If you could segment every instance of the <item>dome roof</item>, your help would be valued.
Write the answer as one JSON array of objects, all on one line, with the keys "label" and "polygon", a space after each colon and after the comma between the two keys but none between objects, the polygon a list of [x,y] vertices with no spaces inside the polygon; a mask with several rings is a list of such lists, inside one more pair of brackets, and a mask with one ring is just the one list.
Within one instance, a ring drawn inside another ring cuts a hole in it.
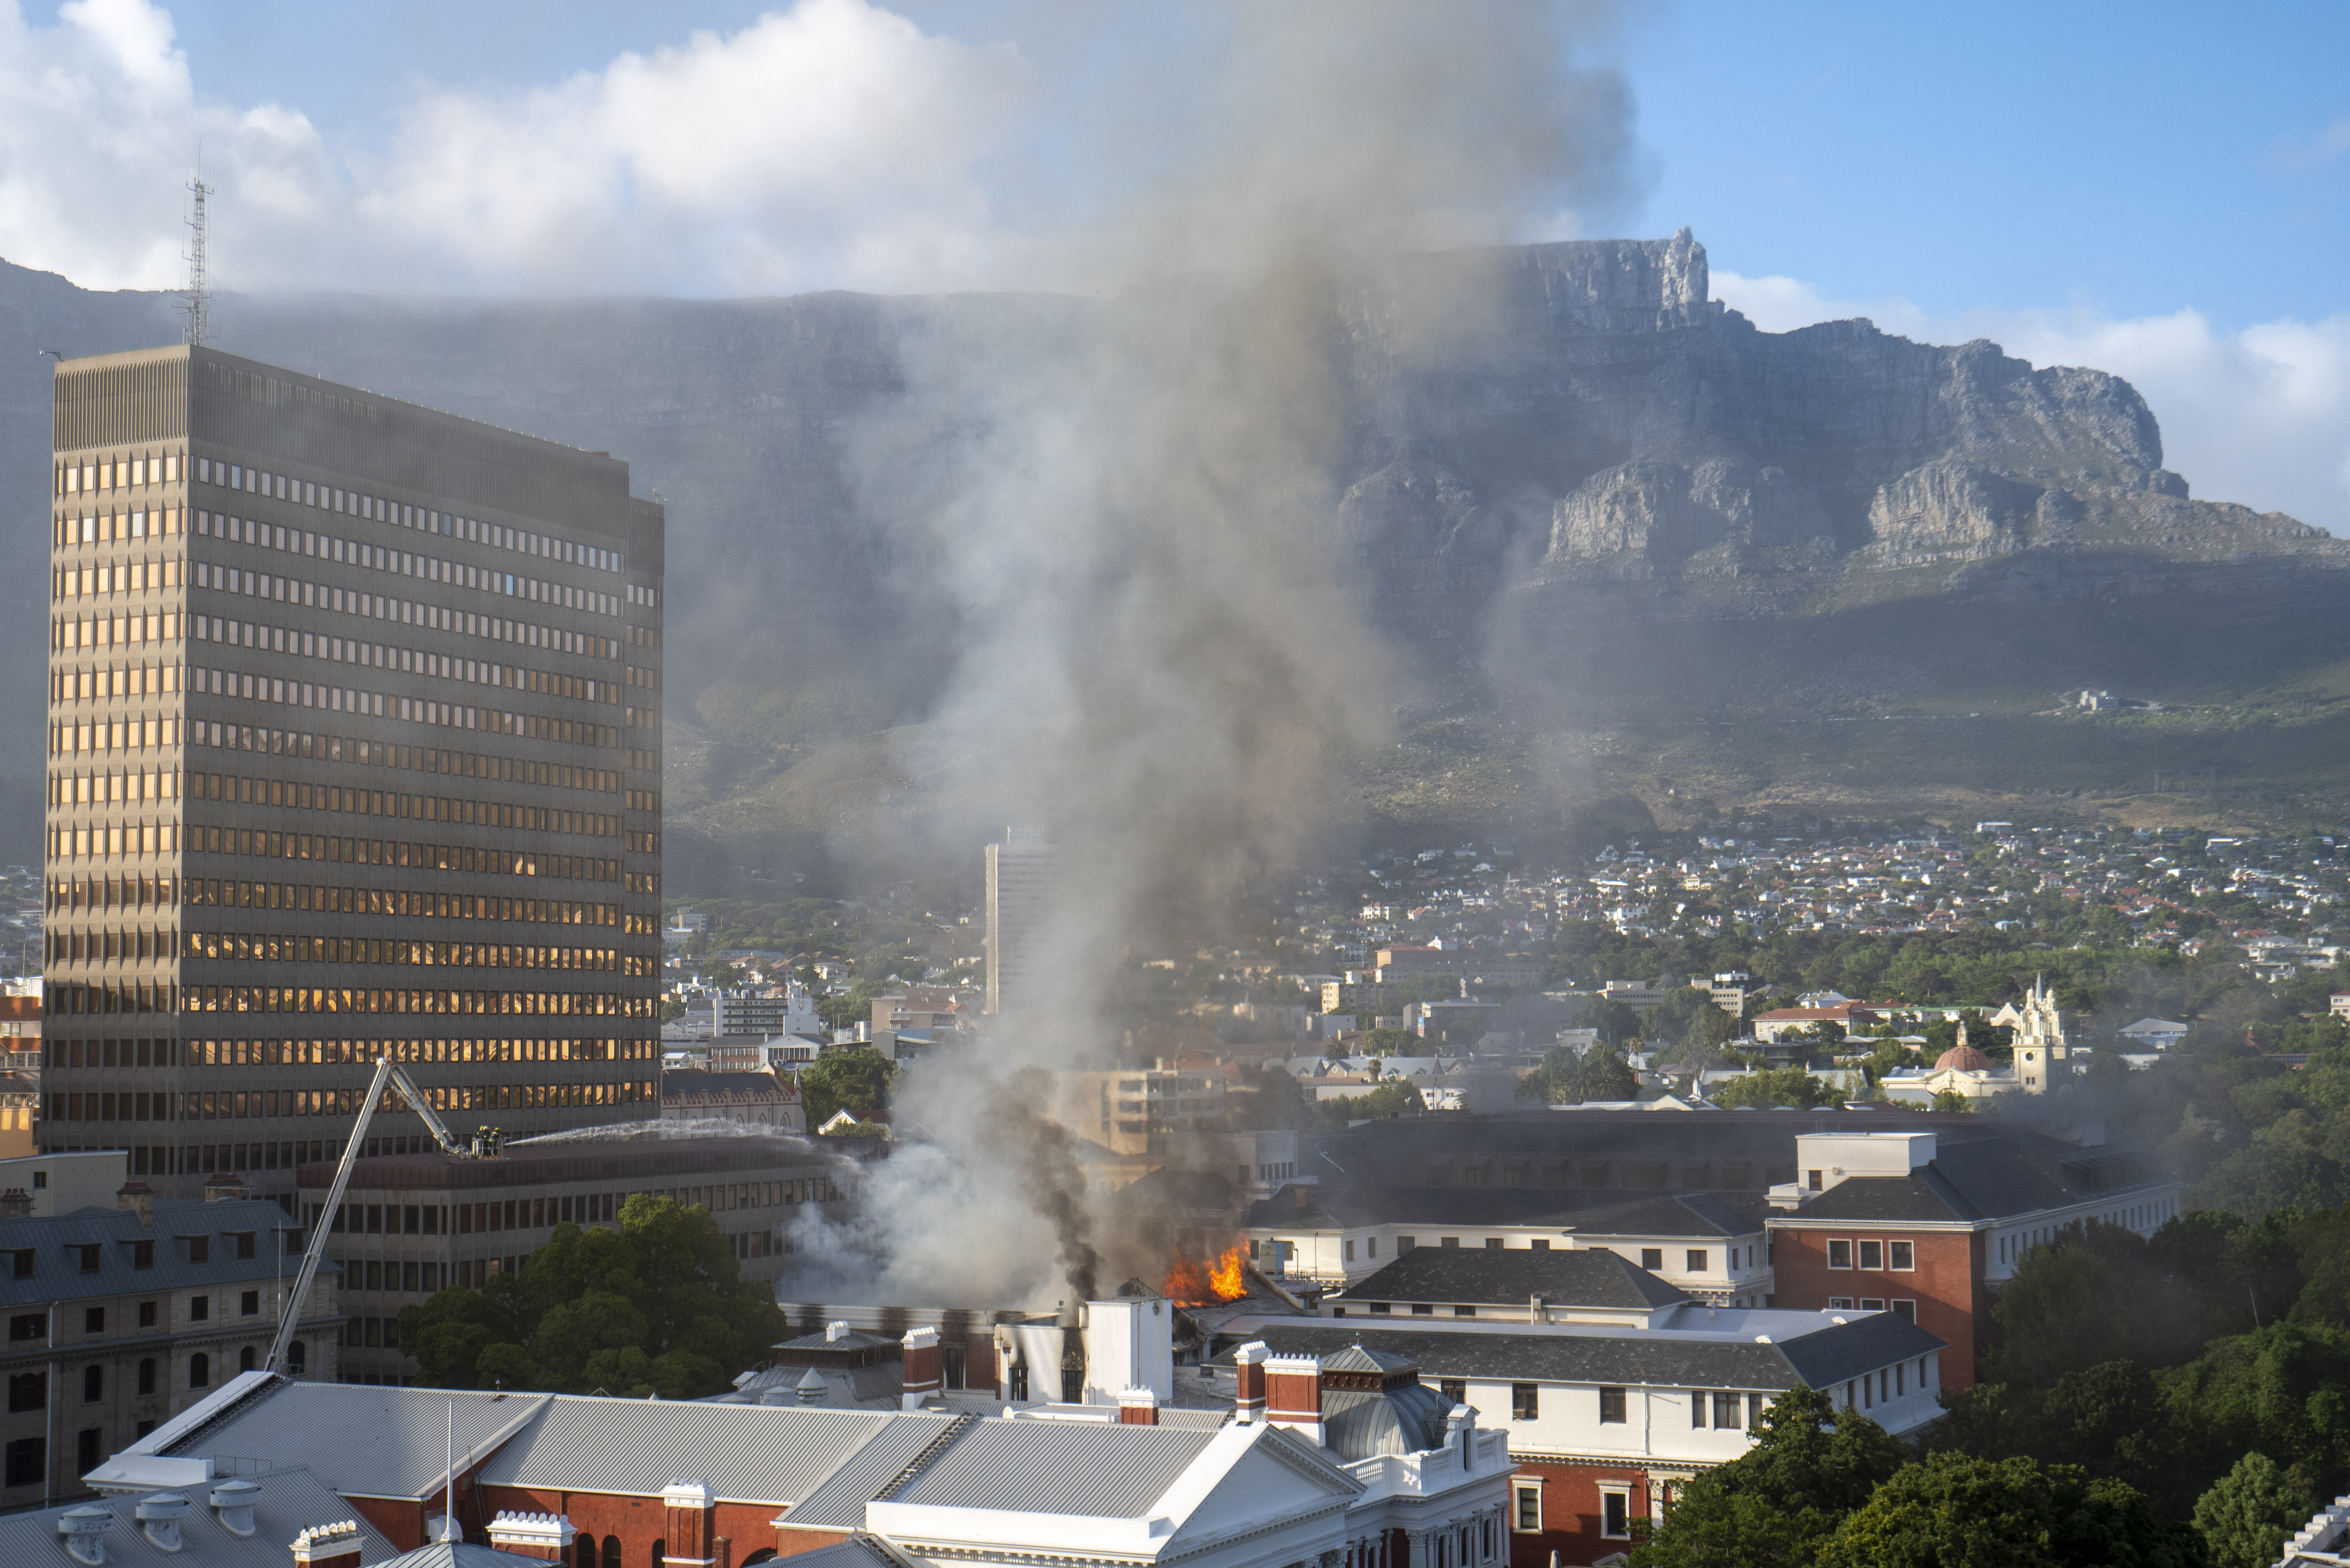
[{"label": "dome roof", "polygon": [[1934,1064],[1937,1071],[1954,1069],[1971,1072],[1989,1072],[1992,1070],[1992,1064],[1987,1056],[1970,1044],[1960,1044],[1943,1053]]}]

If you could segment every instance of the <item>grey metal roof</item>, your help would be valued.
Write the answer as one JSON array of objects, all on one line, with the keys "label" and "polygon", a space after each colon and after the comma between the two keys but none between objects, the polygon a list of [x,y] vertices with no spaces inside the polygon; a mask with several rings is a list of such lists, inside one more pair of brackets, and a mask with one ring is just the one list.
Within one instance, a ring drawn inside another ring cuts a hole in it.
[{"label": "grey metal roof", "polygon": [[[134,1518],[137,1495],[94,1500],[115,1514],[115,1523],[101,1535],[108,1563],[133,1568],[290,1568],[289,1542],[305,1528],[349,1521],[358,1522],[362,1564],[374,1568],[406,1559],[345,1500],[307,1469],[296,1468],[248,1477],[260,1490],[254,1495],[255,1534],[240,1538],[224,1529],[208,1505],[209,1485],[182,1490],[192,1505],[179,1525],[182,1551],[168,1553],[147,1540]],[[14,1565],[48,1563],[72,1568],[57,1531],[57,1520],[71,1507],[90,1506],[91,1499],[80,1502],[0,1517],[0,1562]],[[509,1568],[515,1560],[508,1556],[499,1568]]]},{"label": "grey metal roof", "polygon": [[1553,1305],[1637,1310],[1650,1309],[1690,1299],[1688,1293],[1610,1251],[1418,1247],[1353,1285],[1332,1301],[1350,1304],[1371,1302],[1525,1305],[1535,1293]]},{"label": "grey metal roof", "polygon": [[872,1439],[892,1422],[930,1417],[824,1407],[785,1407],[554,1396],[539,1417],[488,1460],[482,1476],[488,1484],[650,1496],[678,1479],[703,1480],[722,1501],[783,1506],[808,1498],[852,1449]]},{"label": "grey metal roof", "polygon": [[389,1561],[382,1568],[515,1568],[523,1563],[541,1563],[545,1561],[474,1544],[463,1542],[433,1542]]},{"label": "grey metal roof", "polygon": [[[1249,1207],[1241,1223],[1249,1228],[1274,1230],[1352,1229],[1376,1225],[1412,1225],[1455,1228],[1465,1237],[1492,1227],[1537,1227],[1588,1234],[1617,1234],[1712,1240],[1761,1233],[1767,1210],[1767,1197],[1760,1191],[1656,1193],[1599,1189],[1561,1189],[1300,1184]],[[1302,1208],[1295,1198],[1300,1190],[1308,1195]]]},{"label": "grey metal roof", "polygon": [[995,1419],[973,1423],[891,1500],[898,1502],[1128,1519],[1141,1517],[1213,1440],[1216,1429],[1026,1419]]},{"label": "grey metal roof", "polygon": [[[154,1202],[154,1225],[147,1228],[131,1211],[93,1207],[58,1215],[0,1220],[0,1251],[29,1249],[34,1254],[34,1275],[26,1279],[13,1278],[13,1270],[0,1268],[0,1309],[92,1296],[246,1285],[280,1278],[289,1281],[298,1272],[300,1259],[285,1255],[279,1231],[300,1230],[273,1200],[164,1199]],[[185,1236],[208,1237],[206,1262],[191,1263]],[[83,1272],[80,1252],[68,1250],[90,1244],[100,1247],[99,1270]],[[237,1260],[234,1237],[243,1233],[254,1234],[254,1257]],[[151,1267],[138,1268],[134,1241],[153,1242]],[[326,1259],[320,1270],[339,1272],[339,1265]]]},{"label": "grey metal roof", "polygon": [[1911,1176],[1851,1177],[1803,1202],[1795,1213],[1805,1220],[1982,1221],[2075,1205],[2104,1195],[2168,1184],[2175,1179],[2152,1160],[2129,1148],[2079,1149],[2064,1144],[2037,1158],[2021,1158],[2015,1146],[1979,1142],[1945,1147],[1939,1142],[1935,1159]]},{"label": "grey metal roof", "polygon": [[454,1407],[456,1455],[461,1465],[468,1452],[482,1453],[532,1417],[553,1397],[537,1394],[514,1395],[278,1380],[228,1406],[222,1416],[156,1451],[182,1458],[232,1456],[279,1467],[305,1466],[346,1497],[423,1498],[436,1490],[445,1475],[450,1407]]},{"label": "grey metal roof", "polygon": [[949,1415],[903,1414],[847,1453],[821,1482],[785,1514],[785,1521],[792,1526],[837,1530],[859,1530],[865,1523],[864,1507],[930,1446],[954,1428],[957,1417]]},{"label": "grey metal roof", "polygon": [[1407,1454],[1430,1450],[1441,1445],[1451,1405],[1435,1390],[1416,1383],[1380,1391],[1333,1389],[1320,1396],[1326,1441],[1331,1450],[1350,1461],[1378,1454]]},{"label": "grey metal roof", "polygon": [[[1560,1328],[1467,1332],[1443,1328],[1325,1323],[1304,1319],[1259,1324],[1253,1334],[1277,1355],[1327,1355],[1369,1337],[1379,1348],[1418,1359],[1423,1378],[1778,1390],[1803,1384],[1819,1388],[1944,1347],[1947,1343],[1892,1313],[1849,1314],[1840,1325],[1823,1314],[1818,1328],[1768,1343],[1650,1330],[1611,1333]],[[1230,1347],[1214,1359],[1230,1363]]]},{"label": "grey metal roof", "polygon": [[909,1568],[918,1561],[901,1554],[874,1537],[858,1533],[850,1538],[794,1555],[790,1560],[794,1568]]}]

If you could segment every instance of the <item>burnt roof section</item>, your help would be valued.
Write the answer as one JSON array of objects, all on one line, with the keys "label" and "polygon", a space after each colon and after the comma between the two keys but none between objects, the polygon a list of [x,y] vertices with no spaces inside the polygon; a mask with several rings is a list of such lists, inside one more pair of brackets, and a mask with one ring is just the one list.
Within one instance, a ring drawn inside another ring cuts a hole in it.
[{"label": "burnt roof section", "polygon": [[1373,1301],[1523,1305],[1537,1293],[1550,1305],[1648,1310],[1690,1300],[1687,1293],[1611,1251],[1419,1246],[1330,1299],[1345,1303]]},{"label": "burnt roof section", "polygon": [[[846,1160],[806,1140],[787,1136],[728,1137],[642,1136],[594,1143],[583,1140],[506,1145],[499,1158],[463,1159],[440,1153],[364,1158],[356,1162],[349,1185],[351,1191],[473,1189],[579,1183],[604,1180],[650,1184],[655,1178],[678,1177],[677,1185],[775,1170],[815,1171],[844,1167]],[[332,1163],[312,1162],[297,1168],[297,1186],[323,1190],[330,1185],[336,1169]]]},{"label": "burnt roof section", "polygon": [[1760,1233],[1763,1230],[1768,1200],[1762,1191],[1642,1193],[1612,1189],[1464,1189],[1416,1186],[1378,1187],[1296,1183],[1250,1207],[1241,1223],[1257,1229],[1353,1229],[1382,1224],[1458,1228],[1464,1236],[1492,1227],[1535,1227],[1578,1232],[1711,1240]]},{"label": "burnt roof section", "polygon": [[[1423,1378],[1780,1390],[1801,1385],[1824,1389],[1887,1366],[1943,1349],[1947,1342],[1891,1312],[1845,1314],[1844,1323],[1820,1314],[1818,1328],[1763,1344],[1748,1338],[1681,1336],[1669,1331],[1627,1329],[1616,1333],[1534,1328],[1519,1333],[1379,1324],[1296,1320],[1262,1324],[1251,1336],[1279,1355],[1330,1355],[1360,1343],[1417,1360]],[[1234,1342],[1213,1359],[1217,1365],[1230,1365]]]}]

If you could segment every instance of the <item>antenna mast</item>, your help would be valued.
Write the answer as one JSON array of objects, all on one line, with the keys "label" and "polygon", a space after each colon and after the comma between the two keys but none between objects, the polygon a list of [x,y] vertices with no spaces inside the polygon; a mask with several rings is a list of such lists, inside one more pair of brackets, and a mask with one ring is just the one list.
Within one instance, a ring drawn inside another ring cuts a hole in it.
[{"label": "antenna mast", "polygon": [[187,222],[192,234],[190,249],[186,256],[190,270],[183,311],[187,317],[187,341],[191,347],[203,347],[209,336],[207,250],[207,201],[213,188],[203,182],[200,171],[187,185],[193,196],[192,216]]}]

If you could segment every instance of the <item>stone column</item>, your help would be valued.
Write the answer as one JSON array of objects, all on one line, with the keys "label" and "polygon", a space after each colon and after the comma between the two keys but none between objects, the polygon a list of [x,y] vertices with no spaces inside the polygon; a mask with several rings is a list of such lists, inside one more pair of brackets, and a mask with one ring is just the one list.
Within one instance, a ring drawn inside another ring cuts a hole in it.
[{"label": "stone column", "polygon": [[1430,1559],[1429,1543],[1430,1532],[1424,1530],[1407,1530],[1408,1561],[1405,1568],[1433,1568]]}]

